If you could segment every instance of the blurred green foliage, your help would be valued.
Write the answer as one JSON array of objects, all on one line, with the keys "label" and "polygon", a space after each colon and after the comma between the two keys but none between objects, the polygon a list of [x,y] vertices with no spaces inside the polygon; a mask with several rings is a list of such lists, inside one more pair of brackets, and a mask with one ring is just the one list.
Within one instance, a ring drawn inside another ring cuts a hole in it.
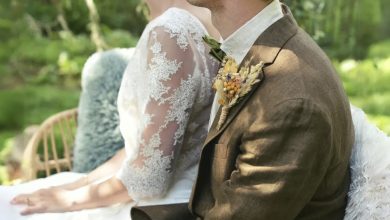
[{"label": "blurred green foliage", "polygon": [[77,105],[79,94],[79,90],[77,89],[61,88],[47,85],[45,86],[26,86],[0,91],[0,98],[2,105],[0,112],[0,129],[5,130],[16,130],[30,124],[40,124],[47,116],[66,109],[73,108]]},{"label": "blurred green foliage", "polygon": [[340,75],[348,95],[353,104],[363,109],[369,117],[377,126],[388,134],[390,134],[390,39],[385,41],[374,44],[368,49],[368,57],[363,60],[348,59],[343,61],[333,61]]},{"label": "blurred green foliage", "polygon": [[366,58],[368,49],[372,43],[388,39],[390,35],[390,1],[386,0],[318,0],[282,0],[290,6],[298,22],[320,45],[333,58],[342,59],[351,58],[362,59]]},{"label": "blurred green foliage", "polygon": [[[0,88],[9,88],[16,85],[31,84],[54,84],[64,86],[78,86],[81,71],[85,61],[95,50],[95,46],[90,38],[88,10],[84,1],[56,0],[36,0],[32,1],[22,0],[0,0],[0,37],[1,41],[0,54],[0,77],[4,80],[0,80]],[[139,0],[119,1],[100,0],[96,7],[100,10],[102,37],[110,47],[131,47],[135,45],[138,37],[142,30],[146,21],[143,15],[136,13],[136,7],[139,3]],[[65,25],[58,20],[61,14],[66,20]]]}]

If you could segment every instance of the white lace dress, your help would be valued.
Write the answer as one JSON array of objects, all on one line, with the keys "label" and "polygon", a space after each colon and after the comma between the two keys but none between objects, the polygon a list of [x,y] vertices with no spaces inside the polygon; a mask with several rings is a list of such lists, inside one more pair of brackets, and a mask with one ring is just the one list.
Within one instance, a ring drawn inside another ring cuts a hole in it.
[{"label": "white lace dress", "polygon": [[83,174],[69,173],[64,173],[12,187],[0,187],[0,220],[17,219],[63,219],[67,220],[74,219],[129,219],[130,208],[135,204],[142,205],[187,202],[190,196],[192,186],[197,174],[197,166],[203,142],[207,134],[207,128],[213,95],[211,88],[211,82],[218,64],[208,57],[208,52],[201,38],[208,33],[199,20],[186,11],[176,8],[171,8],[147,25],[138,43],[133,56],[124,75],[118,97],[118,106],[121,132],[124,138],[127,157],[120,171],[116,175],[126,187],[131,198],[135,200],[132,204],[119,204],[111,207],[65,213],[38,214],[22,218],[18,213],[22,207],[8,205],[10,199],[17,194],[33,191],[44,186],[57,185],[80,178]]},{"label": "white lace dress", "polygon": [[[119,93],[118,104],[121,131],[125,141],[126,152],[128,156],[117,176],[126,187],[130,196],[140,205],[150,203],[150,199],[155,203],[154,199],[166,193],[170,187],[186,176],[191,176],[191,181],[196,175],[196,168],[200,157],[201,147],[207,134],[207,127],[213,95],[211,88],[212,75],[217,64],[208,57],[208,52],[202,39],[206,32],[200,22],[187,12],[173,7],[163,15],[149,24],[140,39],[133,58],[125,73]],[[191,184],[186,188],[187,192],[181,201],[187,201],[191,188]],[[169,192],[168,197],[178,194]]]}]

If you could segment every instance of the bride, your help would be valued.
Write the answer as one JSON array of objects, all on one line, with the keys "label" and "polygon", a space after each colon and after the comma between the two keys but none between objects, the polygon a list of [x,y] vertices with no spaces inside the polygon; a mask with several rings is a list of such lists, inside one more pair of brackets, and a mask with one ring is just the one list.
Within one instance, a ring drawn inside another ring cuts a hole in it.
[{"label": "bride", "polygon": [[[182,0],[145,0],[150,9],[152,21],[147,25],[135,49],[134,54],[125,71],[118,97],[118,107],[120,118],[120,129],[125,141],[125,150],[120,151],[110,160],[89,174],[64,173],[12,187],[1,187],[0,212],[3,219],[129,219],[129,209],[135,205],[167,204],[172,203],[188,202],[193,182],[195,177],[202,144],[206,136],[210,109],[212,101],[211,81],[217,65],[208,55],[208,50],[203,42],[202,37],[209,34],[218,37],[218,33],[211,24],[210,13],[207,9],[194,7]],[[12,198],[11,204],[3,199]]]}]

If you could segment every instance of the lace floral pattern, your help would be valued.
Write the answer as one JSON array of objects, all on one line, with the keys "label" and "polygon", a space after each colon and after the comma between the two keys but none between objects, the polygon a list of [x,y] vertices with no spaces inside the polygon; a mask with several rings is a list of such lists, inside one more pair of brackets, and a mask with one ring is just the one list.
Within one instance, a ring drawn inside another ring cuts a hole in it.
[{"label": "lace floral pattern", "polygon": [[121,122],[121,131],[124,138],[127,154],[127,158],[117,176],[121,180],[128,190],[130,197],[137,201],[144,199],[160,197],[165,194],[174,180],[189,168],[197,165],[199,158],[202,144],[207,133],[207,122],[212,101],[211,80],[216,64],[206,58],[207,54],[202,38],[206,33],[200,22],[186,11],[175,8],[171,8],[147,26],[137,45],[136,52],[125,73],[118,99],[118,106]]}]

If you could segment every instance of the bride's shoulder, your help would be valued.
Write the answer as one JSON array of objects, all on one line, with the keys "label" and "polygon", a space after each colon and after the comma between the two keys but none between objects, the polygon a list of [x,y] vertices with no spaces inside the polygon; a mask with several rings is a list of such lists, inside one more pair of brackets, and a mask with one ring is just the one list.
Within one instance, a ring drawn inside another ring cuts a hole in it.
[{"label": "bride's shoulder", "polygon": [[177,7],[173,7],[168,9],[154,20],[154,23],[157,25],[163,25],[173,22],[182,21],[178,24],[186,23],[189,23],[193,21],[193,16],[187,11],[183,9],[175,8]]},{"label": "bride's shoulder", "polygon": [[162,28],[168,31],[172,34],[176,34],[197,33],[204,34],[204,29],[202,25],[199,20],[187,11],[183,9],[172,7],[151,22],[149,27],[151,30],[156,29]]},{"label": "bride's shoulder", "polygon": [[352,104],[350,104],[351,114],[354,121],[359,120],[364,120],[366,116],[365,115],[364,111],[361,109],[357,107]]}]

